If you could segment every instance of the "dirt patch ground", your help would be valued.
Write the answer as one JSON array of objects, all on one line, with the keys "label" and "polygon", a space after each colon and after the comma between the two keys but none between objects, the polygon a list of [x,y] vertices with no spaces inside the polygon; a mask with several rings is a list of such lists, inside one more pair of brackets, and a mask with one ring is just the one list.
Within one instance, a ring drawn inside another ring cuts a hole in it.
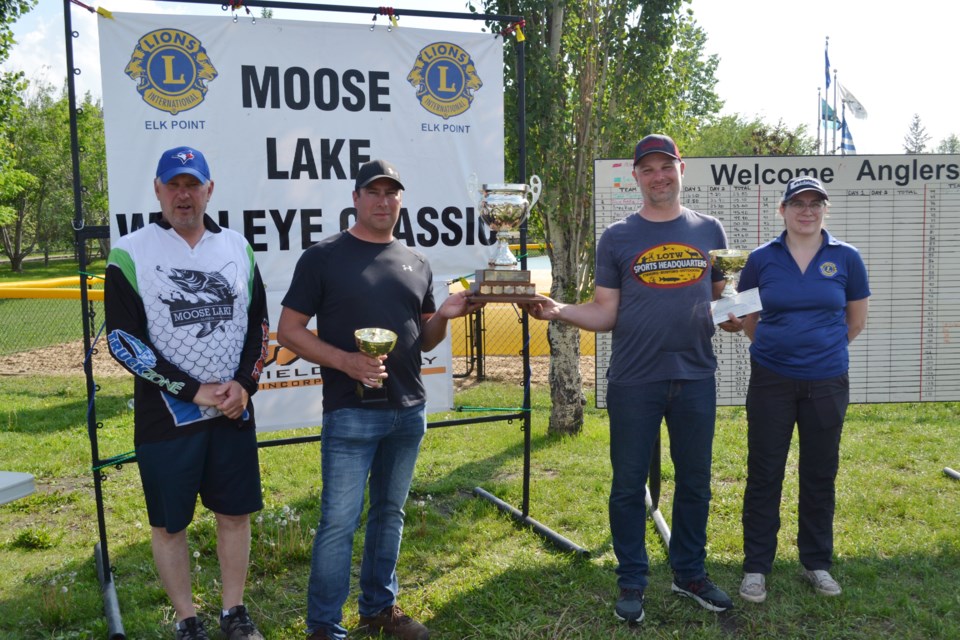
[{"label": "dirt patch ground", "polygon": [[[0,357],[0,375],[83,375],[83,341],[78,341]],[[488,356],[483,364],[486,380],[500,382],[522,384],[522,359],[518,356]],[[121,377],[131,375],[118,365],[109,354],[102,341],[97,346],[93,355],[93,371],[95,377]],[[547,385],[549,370],[549,356],[530,357],[531,385]],[[595,359],[591,356],[582,356],[581,361],[581,372],[584,388],[595,388]],[[477,364],[466,378],[454,377],[454,383],[457,390],[468,388],[477,384]],[[454,358],[454,373],[464,373],[468,369],[462,358]]]},{"label": "dirt patch ground", "polygon": [[[4,356],[0,356],[0,375],[83,375],[84,348],[82,339],[77,341],[39,349]],[[106,345],[101,342],[97,344],[92,358],[94,375],[107,377],[126,376],[132,375],[116,363],[108,353]]]}]

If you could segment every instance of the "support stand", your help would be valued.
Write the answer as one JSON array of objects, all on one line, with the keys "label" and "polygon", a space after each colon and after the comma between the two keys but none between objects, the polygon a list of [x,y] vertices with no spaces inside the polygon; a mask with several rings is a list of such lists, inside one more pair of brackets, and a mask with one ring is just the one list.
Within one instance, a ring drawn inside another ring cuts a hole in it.
[{"label": "support stand", "polygon": [[661,484],[661,439],[659,435],[654,445],[648,477],[648,484],[645,488],[645,503],[649,514],[665,546],[669,548],[671,532],[669,527],[658,507]]}]

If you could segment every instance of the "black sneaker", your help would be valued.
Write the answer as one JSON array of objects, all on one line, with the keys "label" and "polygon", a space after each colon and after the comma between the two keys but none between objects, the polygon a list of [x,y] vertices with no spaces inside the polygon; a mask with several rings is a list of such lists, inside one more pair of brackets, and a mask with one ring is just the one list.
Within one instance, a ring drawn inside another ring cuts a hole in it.
[{"label": "black sneaker", "polygon": [[176,626],[176,640],[209,640],[209,637],[204,627],[203,622],[195,616],[180,621]]},{"label": "black sneaker", "polygon": [[264,640],[263,636],[258,630],[248,614],[245,605],[239,605],[230,608],[227,615],[222,615],[220,619],[220,627],[222,631],[229,640]]},{"label": "black sneaker", "polygon": [[643,591],[639,589],[629,588],[621,588],[619,597],[615,606],[615,617],[623,621],[630,623],[638,623],[642,621],[644,617],[643,600]]},{"label": "black sneaker", "polygon": [[682,596],[691,598],[708,610],[715,612],[724,612],[734,609],[733,601],[707,577],[689,582],[682,586],[678,585],[675,578],[672,585],[672,591]]}]

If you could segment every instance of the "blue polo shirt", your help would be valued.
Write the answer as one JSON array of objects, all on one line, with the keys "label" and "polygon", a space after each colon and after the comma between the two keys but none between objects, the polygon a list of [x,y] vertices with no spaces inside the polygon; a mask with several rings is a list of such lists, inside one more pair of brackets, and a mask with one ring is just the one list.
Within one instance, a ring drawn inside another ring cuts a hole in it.
[{"label": "blue polo shirt", "polygon": [[738,289],[742,291],[758,286],[763,308],[750,350],[751,356],[761,365],[783,376],[803,380],[820,380],[841,375],[849,369],[846,311],[847,302],[860,300],[871,296],[866,268],[857,248],[832,237],[826,230],[822,230],[824,241],[805,272],[801,273],[785,243],[785,233],[752,251],[740,277]]}]

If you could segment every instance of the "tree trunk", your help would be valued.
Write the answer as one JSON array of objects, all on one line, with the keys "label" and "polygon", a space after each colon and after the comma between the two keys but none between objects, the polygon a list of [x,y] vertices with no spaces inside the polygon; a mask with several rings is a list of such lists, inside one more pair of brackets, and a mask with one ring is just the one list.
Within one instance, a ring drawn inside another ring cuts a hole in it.
[{"label": "tree trunk", "polygon": [[586,399],[582,391],[582,373],[580,367],[580,330],[576,327],[558,322],[549,322],[547,336],[551,351],[549,377],[552,405],[548,431],[551,435],[577,435],[582,431],[584,408]]}]

